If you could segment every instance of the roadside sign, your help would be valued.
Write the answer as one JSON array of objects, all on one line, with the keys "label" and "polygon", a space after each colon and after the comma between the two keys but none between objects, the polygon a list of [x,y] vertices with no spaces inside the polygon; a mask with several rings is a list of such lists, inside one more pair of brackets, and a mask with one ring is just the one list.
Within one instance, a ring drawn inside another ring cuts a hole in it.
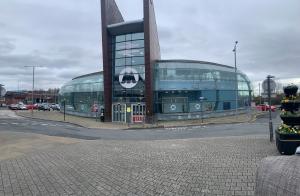
[{"label": "roadside sign", "polygon": [[[275,91],[276,87],[276,82],[274,80],[270,79],[270,90],[271,92]],[[268,79],[264,80],[262,84],[262,89],[263,87],[264,92],[268,92]]]}]

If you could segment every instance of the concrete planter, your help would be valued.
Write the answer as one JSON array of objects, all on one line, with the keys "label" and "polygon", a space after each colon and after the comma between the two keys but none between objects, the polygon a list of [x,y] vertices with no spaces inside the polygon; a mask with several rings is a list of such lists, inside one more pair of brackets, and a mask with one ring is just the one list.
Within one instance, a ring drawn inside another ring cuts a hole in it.
[{"label": "concrete planter", "polygon": [[300,106],[300,102],[298,101],[292,101],[292,100],[288,102],[282,102],[281,104],[281,108],[287,111],[293,111],[297,110],[296,111],[298,110]]},{"label": "concrete planter", "polygon": [[287,155],[291,155],[295,154],[296,149],[299,145],[300,147],[300,134],[282,134],[277,131],[279,130],[276,130],[276,144],[278,151],[282,154]]},{"label": "concrete planter", "polygon": [[299,125],[300,123],[300,117],[296,116],[292,117],[294,116],[286,116],[282,115],[280,116],[282,120],[284,123],[285,124],[291,126]]},{"label": "concrete planter", "polygon": [[294,85],[290,85],[286,87],[283,88],[285,89],[283,89],[285,94],[287,97],[292,96],[296,96],[298,90],[298,86]]}]

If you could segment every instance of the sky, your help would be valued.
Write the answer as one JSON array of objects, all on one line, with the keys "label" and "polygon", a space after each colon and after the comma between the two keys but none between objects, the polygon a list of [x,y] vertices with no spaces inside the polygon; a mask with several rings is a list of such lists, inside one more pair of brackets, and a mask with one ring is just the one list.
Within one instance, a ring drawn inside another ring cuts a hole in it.
[{"label": "sky", "polygon": [[[248,75],[256,92],[259,85],[269,74],[275,76],[277,82],[288,83],[293,82],[300,85],[300,0],[294,0],[283,1],[279,0],[228,0],[224,1],[216,0],[154,0],[155,9],[161,50],[162,59],[190,59],[214,62],[234,66],[234,55],[232,51],[236,40],[239,42],[237,46],[237,65],[240,70]],[[100,7],[100,0],[53,0],[49,1],[33,0],[0,0],[0,84],[4,84],[7,90],[32,89],[32,69],[23,66],[39,65],[35,72],[35,89],[59,88],[68,81],[77,76],[102,70],[101,28]],[[116,0],[125,20],[134,20],[142,18],[142,0]]]}]

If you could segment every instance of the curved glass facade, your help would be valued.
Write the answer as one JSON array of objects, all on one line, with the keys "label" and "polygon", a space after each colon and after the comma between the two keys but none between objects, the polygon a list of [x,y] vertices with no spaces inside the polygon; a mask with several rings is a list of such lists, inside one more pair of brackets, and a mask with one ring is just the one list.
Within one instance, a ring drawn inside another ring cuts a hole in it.
[{"label": "curved glass facade", "polygon": [[[188,61],[175,61],[158,61],[155,66],[155,112],[158,113],[158,119],[165,119],[164,116],[172,116],[177,119],[178,114],[183,118],[195,113],[197,119],[197,112],[214,113],[235,110],[236,106],[236,93],[238,92],[238,108],[244,109],[250,106],[251,98],[251,85],[247,76],[239,71],[237,71],[237,83],[236,80],[236,75],[233,67],[206,62]],[[236,91],[236,86],[239,90]]]},{"label": "curved glass facade", "polygon": [[67,83],[62,87],[59,93],[59,101],[61,106],[63,106],[63,101],[65,101],[66,107],[66,112],[70,114],[92,117],[96,115],[96,111],[103,107],[103,72],[98,72],[96,73],[90,74],[78,77]]},{"label": "curved glass facade", "polygon": [[[238,70],[236,75],[233,67],[207,62],[179,60],[167,60],[165,61],[157,61],[154,66],[154,84],[155,88],[153,93],[154,103],[153,107],[155,112],[156,120],[194,119],[200,118],[203,114],[207,116],[217,116],[219,113],[223,115],[235,111],[237,102],[237,107],[241,112],[250,106],[251,98],[251,84],[247,76]],[[99,72],[78,77],[67,83],[60,89],[60,104],[63,105],[63,101],[66,100],[66,109],[67,113],[84,116],[92,117],[96,115],[95,107],[99,110],[103,105],[103,73]],[[128,94],[121,86],[123,80],[117,81],[112,82],[121,84],[119,88],[114,88],[113,92],[114,96],[126,92],[125,96],[133,97],[132,94]],[[124,103],[134,104],[133,99],[126,99]],[[137,86],[137,90],[143,92],[145,88]],[[236,103],[236,94],[238,100]],[[140,98],[137,102],[142,101]]]}]

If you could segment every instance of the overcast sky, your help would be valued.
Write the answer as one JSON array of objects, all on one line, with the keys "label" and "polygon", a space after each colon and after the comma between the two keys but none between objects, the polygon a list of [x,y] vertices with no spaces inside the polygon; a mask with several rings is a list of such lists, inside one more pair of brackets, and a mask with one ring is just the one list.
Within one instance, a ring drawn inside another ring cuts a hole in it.
[{"label": "overcast sky", "polygon": [[[209,61],[233,66],[234,61],[233,51],[234,43],[238,39],[237,60],[238,68],[249,76],[255,86],[269,74],[276,76],[280,81],[289,82],[288,78],[294,78],[293,81],[300,84],[300,0],[284,0],[228,0],[224,1],[216,0],[154,0],[162,57],[164,59],[191,59]],[[36,88],[49,88],[60,87],[66,82],[79,75],[85,74],[102,70],[100,0],[53,0],[49,1],[33,0],[0,0],[0,84],[4,84],[7,90],[30,89],[32,81],[32,70],[23,66],[40,65],[45,67],[36,69]],[[142,19],[142,0],[116,0],[125,20]]]}]

